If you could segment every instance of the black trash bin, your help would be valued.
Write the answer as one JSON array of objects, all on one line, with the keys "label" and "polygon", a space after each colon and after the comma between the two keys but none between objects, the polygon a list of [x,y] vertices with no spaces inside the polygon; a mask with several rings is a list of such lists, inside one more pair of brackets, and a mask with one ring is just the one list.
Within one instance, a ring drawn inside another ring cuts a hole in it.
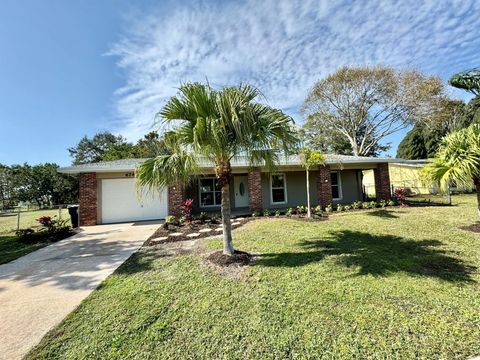
[{"label": "black trash bin", "polygon": [[79,206],[77,205],[69,205],[67,208],[71,219],[71,223],[73,228],[77,228],[79,225],[79,217],[78,212]]}]

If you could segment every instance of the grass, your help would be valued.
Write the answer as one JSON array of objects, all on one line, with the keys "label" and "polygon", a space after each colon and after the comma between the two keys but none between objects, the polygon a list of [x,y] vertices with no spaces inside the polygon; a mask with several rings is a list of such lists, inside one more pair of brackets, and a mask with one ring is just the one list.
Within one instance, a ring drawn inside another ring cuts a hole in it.
[{"label": "grass", "polygon": [[[201,264],[201,255],[190,254],[173,257],[161,256],[147,249],[135,254],[111,276],[56,328],[51,331],[26,358],[33,359],[61,358],[66,359],[94,358],[137,359],[222,358],[226,359],[328,358],[426,358],[467,358],[479,354],[480,324],[480,273],[480,236],[457,229],[476,220],[475,196],[455,196],[454,207],[417,207],[353,213],[332,217],[330,221],[309,223],[285,219],[261,219],[250,222],[234,234],[236,248],[261,254],[255,265],[247,269],[241,278],[220,276]],[[210,240],[208,248],[221,248],[219,240]]]},{"label": "grass", "polygon": [[[17,228],[17,215],[13,216],[0,216],[0,264],[6,263],[45,246],[50,243],[27,244],[23,244],[17,241],[17,237],[15,235],[15,231]],[[39,225],[36,219],[42,216],[59,216],[59,210],[38,210],[36,211],[21,212],[20,217],[20,228],[39,228]],[[62,219],[69,219],[68,210],[62,208]]]}]

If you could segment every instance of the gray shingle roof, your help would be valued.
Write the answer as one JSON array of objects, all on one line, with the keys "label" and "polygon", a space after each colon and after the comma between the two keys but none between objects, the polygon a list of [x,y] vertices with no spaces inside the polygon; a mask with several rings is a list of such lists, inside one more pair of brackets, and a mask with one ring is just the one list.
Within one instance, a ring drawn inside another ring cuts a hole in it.
[{"label": "gray shingle roof", "polygon": [[[148,159],[145,158],[140,159],[126,159],[93,163],[60,168],[58,171],[62,173],[75,174],[85,172],[109,172],[134,171],[140,163]],[[387,163],[406,163],[407,161],[401,159],[374,157],[354,156],[331,154],[324,154],[326,163],[330,165],[351,164],[364,164]],[[300,158],[296,155],[291,155],[287,157],[283,156],[280,156],[279,166],[296,166],[301,165]],[[232,161],[232,167],[248,167],[249,165],[245,156],[239,156]],[[202,168],[211,168],[214,166],[207,159],[200,164]]]}]

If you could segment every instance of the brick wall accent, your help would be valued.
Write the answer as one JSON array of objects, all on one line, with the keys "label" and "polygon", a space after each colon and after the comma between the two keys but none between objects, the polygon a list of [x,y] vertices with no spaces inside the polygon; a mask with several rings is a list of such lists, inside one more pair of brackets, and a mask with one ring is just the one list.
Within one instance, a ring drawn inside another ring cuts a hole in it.
[{"label": "brick wall accent", "polygon": [[81,173],[79,177],[79,206],[80,204],[79,213],[79,226],[89,226],[97,224],[97,180],[96,173]]},{"label": "brick wall accent", "polygon": [[331,176],[331,169],[327,166],[321,166],[318,171],[317,182],[317,190],[318,202],[324,209],[328,205],[332,203],[332,199]]},{"label": "brick wall accent", "polygon": [[389,173],[389,167],[388,163],[380,163],[374,170],[375,189],[377,201],[383,200],[387,200],[391,199],[391,193]]},{"label": "brick wall accent", "polygon": [[259,168],[253,168],[248,173],[248,179],[249,205],[250,211],[262,211],[263,207],[262,190],[261,173]]},{"label": "brick wall accent", "polygon": [[185,197],[185,185],[176,185],[168,188],[168,214],[178,217],[182,216],[182,203]]}]

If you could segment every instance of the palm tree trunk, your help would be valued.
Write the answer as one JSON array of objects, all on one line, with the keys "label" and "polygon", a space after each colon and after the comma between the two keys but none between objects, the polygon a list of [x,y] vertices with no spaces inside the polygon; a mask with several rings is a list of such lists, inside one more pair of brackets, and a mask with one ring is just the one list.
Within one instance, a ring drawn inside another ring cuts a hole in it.
[{"label": "palm tree trunk", "polygon": [[223,242],[224,246],[223,249],[223,253],[230,256],[234,254],[234,250],[232,237],[231,220],[231,213],[229,184],[228,182],[222,185],[221,192],[221,213],[222,217],[223,237]]},{"label": "palm tree trunk", "polygon": [[307,217],[310,218],[311,218],[311,212],[310,199],[310,195],[309,178],[309,171],[310,170],[306,169],[306,180],[307,198]]},{"label": "palm tree trunk", "polygon": [[477,202],[477,209],[479,217],[480,217],[480,180],[479,178],[475,178],[474,181],[475,187],[476,185]]}]

